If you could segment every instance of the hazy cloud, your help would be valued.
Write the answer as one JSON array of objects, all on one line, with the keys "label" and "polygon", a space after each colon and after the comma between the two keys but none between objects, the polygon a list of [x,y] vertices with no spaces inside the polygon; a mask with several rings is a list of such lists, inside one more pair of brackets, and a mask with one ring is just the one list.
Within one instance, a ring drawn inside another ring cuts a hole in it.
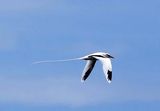
[{"label": "hazy cloud", "polygon": [[147,90],[146,87],[140,86],[138,88],[132,85],[129,86],[125,84],[112,83],[111,85],[107,84],[102,85],[102,84],[96,82],[91,84],[89,82],[87,83],[82,84],[79,79],[73,77],[71,78],[66,77],[62,78],[31,78],[9,78],[1,77],[0,82],[0,100],[1,102],[18,103],[23,103],[33,105],[57,105],[62,104],[60,105],[79,106],[96,104],[104,102],[112,102],[127,101],[138,100],[143,101],[160,100],[160,96],[159,95],[160,91],[153,91],[155,92],[154,96],[152,90],[156,90],[151,87],[149,85]]}]

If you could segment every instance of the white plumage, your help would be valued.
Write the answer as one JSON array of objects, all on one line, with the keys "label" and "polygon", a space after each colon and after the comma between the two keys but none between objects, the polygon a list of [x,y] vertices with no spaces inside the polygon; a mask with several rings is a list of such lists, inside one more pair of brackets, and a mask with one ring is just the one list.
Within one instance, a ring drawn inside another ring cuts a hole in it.
[{"label": "white plumage", "polygon": [[111,59],[109,58],[113,58],[110,54],[102,52],[99,52],[95,53],[82,57],[83,60],[87,60],[87,63],[84,69],[81,80],[83,82],[87,79],[91,72],[97,60],[98,60],[102,63],[103,67],[103,70],[106,78],[109,83],[111,83],[112,77],[112,68]]},{"label": "white plumage", "polygon": [[76,60],[86,60],[87,62],[84,69],[82,74],[81,81],[84,82],[88,77],[93,69],[96,62],[98,60],[102,63],[103,67],[103,70],[106,78],[109,83],[111,83],[112,77],[112,69],[111,58],[113,58],[110,54],[103,52],[95,52],[97,53],[90,54],[80,58],[71,59],[63,60],[52,60],[42,61],[34,62],[34,64],[44,63],[53,62],[62,62]]}]

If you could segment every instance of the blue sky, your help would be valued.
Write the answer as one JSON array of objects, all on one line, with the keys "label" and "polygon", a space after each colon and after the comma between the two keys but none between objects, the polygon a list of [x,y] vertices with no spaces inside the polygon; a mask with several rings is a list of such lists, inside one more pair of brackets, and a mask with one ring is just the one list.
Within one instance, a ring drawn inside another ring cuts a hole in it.
[{"label": "blue sky", "polygon": [[[0,0],[0,68],[0,110],[3,111],[59,111],[95,111],[99,110],[104,111],[108,110],[111,111],[159,111],[160,95],[160,90],[159,86],[160,82],[160,70],[159,66],[160,60],[160,31],[159,33],[160,25],[160,1],[156,0],[115,0],[113,1],[105,0],[35,0]],[[113,65],[113,81],[110,85],[106,81],[100,63],[98,62],[90,77],[89,77],[85,83],[80,82],[81,73],[85,65],[85,61],[76,61],[60,63],[43,64],[33,65],[32,62],[42,60],[65,59],[79,57],[98,51],[108,52],[116,58],[112,61]]]}]

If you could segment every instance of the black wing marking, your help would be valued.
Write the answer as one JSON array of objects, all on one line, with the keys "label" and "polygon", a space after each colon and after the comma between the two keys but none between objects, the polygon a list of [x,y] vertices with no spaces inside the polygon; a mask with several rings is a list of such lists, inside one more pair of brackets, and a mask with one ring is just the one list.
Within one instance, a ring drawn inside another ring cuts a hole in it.
[{"label": "black wing marking", "polygon": [[86,80],[90,74],[94,66],[95,66],[96,60],[87,60],[87,63],[84,69],[81,80],[82,82]]},{"label": "black wing marking", "polygon": [[112,79],[112,71],[108,70],[107,75],[108,73],[108,80],[111,81]]}]

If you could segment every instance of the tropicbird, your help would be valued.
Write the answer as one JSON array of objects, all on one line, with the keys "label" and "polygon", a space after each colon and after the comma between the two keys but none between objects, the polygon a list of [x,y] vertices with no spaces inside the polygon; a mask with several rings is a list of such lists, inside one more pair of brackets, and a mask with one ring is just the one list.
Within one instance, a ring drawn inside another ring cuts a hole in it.
[{"label": "tropicbird", "polygon": [[112,77],[112,69],[111,58],[115,58],[108,53],[102,52],[95,52],[97,53],[93,53],[79,58],[70,59],[62,60],[52,60],[42,61],[34,62],[33,64],[45,63],[52,62],[63,62],[67,61],[80,60],[86,60],[87,62],[83,71],[81,79],[81,82],[83,82],[87,79],[94,67],[97,60],[98,60],[102,63],[103,67],[103,71],[108,82],[109,83],[111,83]]}]

